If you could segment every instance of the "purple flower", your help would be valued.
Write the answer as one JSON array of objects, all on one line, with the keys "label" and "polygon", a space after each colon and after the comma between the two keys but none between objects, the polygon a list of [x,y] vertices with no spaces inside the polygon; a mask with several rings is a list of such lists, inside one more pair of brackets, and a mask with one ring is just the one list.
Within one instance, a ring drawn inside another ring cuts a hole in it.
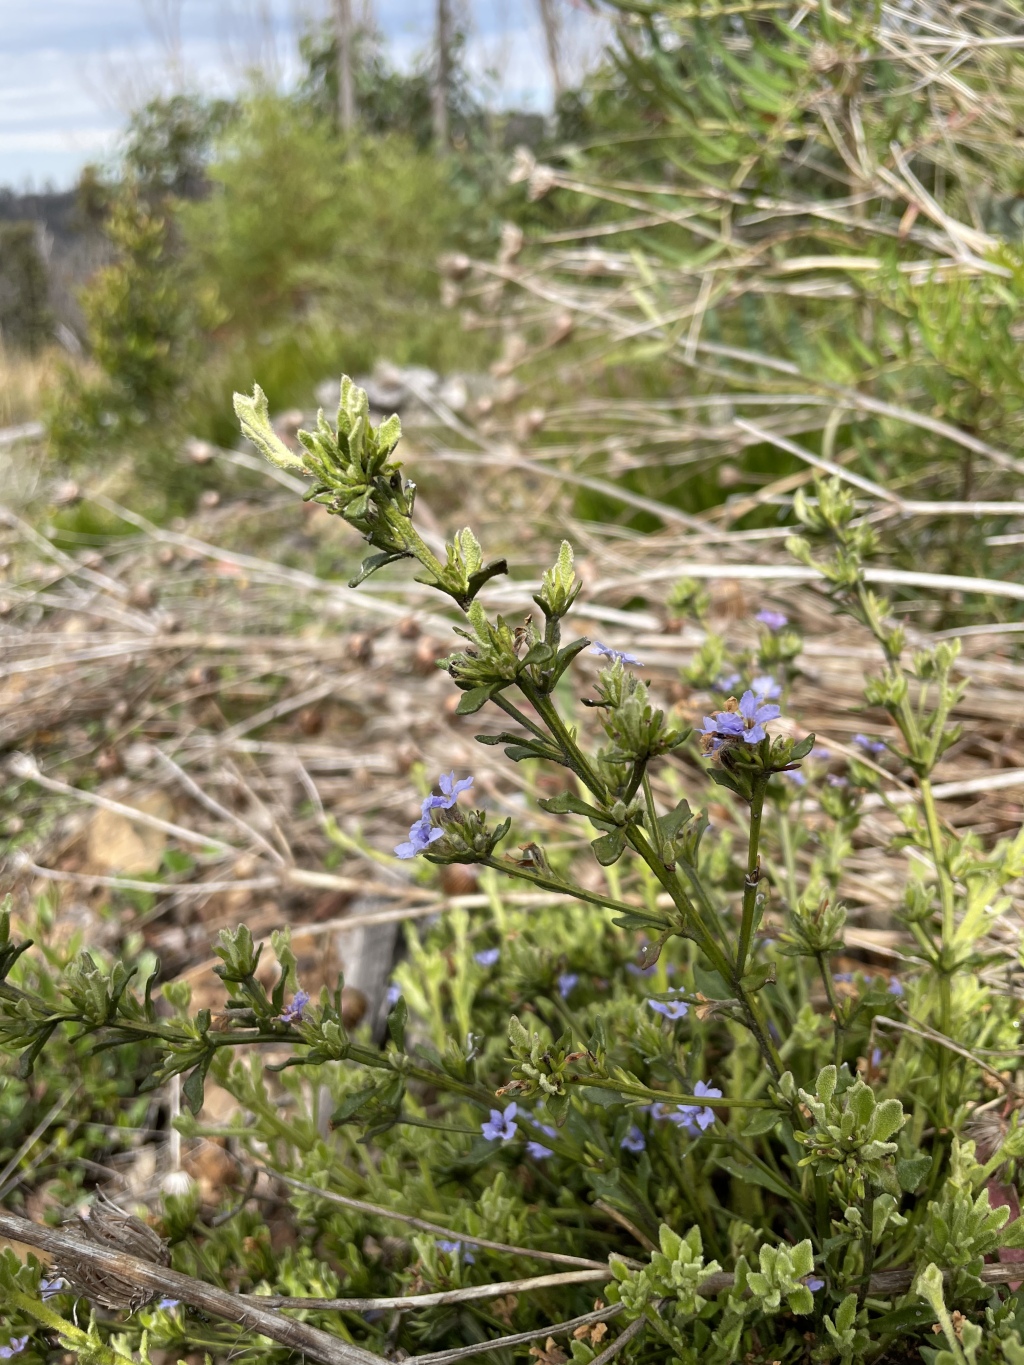
[{"label": "purple flower", "polygon": [[813,1275],[809,1275],[803,1278],[802,1282],[812,1293],[816,1293],[824,1287],[824,1280]]},{"label": "purple flower", "polygon": [[766,608],[757,613],[756,620],[765,626],[769,631],[776,632],[788,625],[788,617],[780,612]]},{"label": "purple flower", "polygon": [[282,1023],[296,1023],[302,1019],[304,1010],[310,999],[309,994],[304,990],[298,989],[292,1000],[282,1011],[278,1018]]},{"label": "purple flower", "polygon": [[517,1111],[517,1104],[513,1102],[503,1111],[491,1108],[490,1113],[490,1119],[482,1123],[481,1130],[484,1137],[491,1142],[499,1140],[504,1143],[513,1140],[519,1126],[514,1121]]},{"label": "purple flower", "polygon": [[643,663],[634,655],[607,646],[595,640],[589,653],[611,659],[613,663],[629,664],[635,666],[644,667]]},{"label": "purple flower", "polygon": [[[660,1000],[649,998],[646,1003],[652,1010],[671,1020],[677,1020],[685,1017],[688,1013],[689,1005],[682,999]],[[678,990],[672,993],[678,995]]]},{"label": "purple flower", "polygon": [[638,1126],[634,1124],[620,1142],[620,1147],[625,1150],[635,1153],[641,1152],[645,1149],[646,1143],[643,1133]]},{"label": "purple flower", "polygon": [[811,749],[809,756],[811,758],[823,761],[827,761],[831,756],[830,752],[826,747],[817,745]]},{"label": "purple flower", "polygon": [[410,828],[409,839],[395,848],[396,855],[402,859],[410,859],[425,851],[431,844],[443,836],[443,829],[432,825],[430,815],[433,810],[448,810],[456,805],[459,794],[472,786],[474,780],[472,776],[456,781],[454,771],[440,776],[438,782],[442,795],[438,796],[431,794],[425,797],[421,805],[421,816]]},{"label": "purple flower", "polygon": [[782,689],[780,684],[770,675],[761,675],[753,679],[751,683],[751,689],[758,701],[773,701],[781,695]]},{"label": "purple flower", "polygon": [[857,733],[853,738],[853,743],[864,752],[871,755],[876,755],[883,754],[887,751],[887,747],[885,743],[879,740],[874,740],[863,734]]},{"label": "purple flower", "polygon": [[155,1307],[160,1310],[169,1311],[179,1306],[180,1301],[176,1299],[167,1297],[163,1297],[156,1303]]},{"label": "purple flower", "polygon": [[535,1126],[548,1137],[553,1138],[557,1137],[557,1129],[553,1126],[546,1124],[533,1117],[532,1121]]},{"label": "purple flower", "polygon": [[783,769],[783,775],[795,784],[799,786],[806,786],[806,776],[798,769],[787,770]]},{"label": "purple flower", "polygon": [[875,1047],[872,1051],[870,1061],[871,1065],[876,1068],[880,1066],[882,1061],[883,1056],[881,1048]]},{"label": "purple flower", "polygon": [[904,989],[899,979],[894,976],[889,981],[887,989],[889,993],[896,997],[902,997],[904,994]]},{"label": "purple flower", "polygon": [[557,984],[560,996],[566,1000],[578,983],[579,977],[577,973],[567,972],[560,975],[557,980]]},{"label": "purple flower", "polygon": [[432,843],[443,837],[444,831],[440,828],[432,826],[429,817],[429,812],[425,812],[410,828],[408,841],[399,844],[395,849],[395,854],[401,859],[410,859],[425,851]]},{"label": "purple flower", "polygon": [[[715,1122],[715,1113],[711,1107],[684,1104],[677,1106],[677,1114],[668,1115],[671,1121],[685,1128],[690,1136],[697,1137]],[[693,1092],[695,1096],[722,1098],[722,1093],[720,1089],[708,1086],[701,1080],[695,1084]]]},{"label": "purple flower", "polygon": [[402,996],[402,989],[396,983],[392,983],[388,988],[386,994],[386,1003],[389,1009],[394,1007]]},{"label": "purple flower", "polygon": [[44,1278],[40,1280],[39,1286],[39,1290],[41,1297],[44,1302],[50,1299],[63,1291],[64,1281],[60,1276],[52,1278]]},{"label": "purple flower", "polygon": [[27,1334],[19,1338],[12,1338],[10,1342],[7,1346],[0,1347],[0,1358],[9,1359],[18,1354],[24,1350],[29,1340],[29,1336]]},{"label": "purple flower", "polygon": [[716,735],[720,740],[741,738],[748,744],[755,745],[766,737],[765,724],[779,716],[780,706],[758,702],[752,690],[748,689],[743,694],[738,706],[738,711],[720,711],[704,719],[703,735]]},{"label": "purple flower", "polygon": [[437,783],[443,794],[439,797],[432,794],[425,798],[422,804],[422,812],[426,814],[433,809],[451,809],[456,803],[460,793],[469,789],[472,785],[474,780],[472,776],[456,781],[454,770],[447,774],[441,774]]},{"label": "purple flower", "polygon": [[827,775],[827,781],[829,785],[835,788],[844,788],[849,785],[846,778],[835,774],[831,773]]},{"label": "purple flower", "polygon": [[469,1249],[464,1249],[461,1240],[438,1239],[436,1244],[438,1249],[456,1258],[461,1257],[464,1263],[472,1265],[475,1261],[475,1257]]},{"label": "purple flower", "polygon": [[727,695],[732,693],[741,681],[740,673],[734,671],[730,673],[721,675],[717,680],[714,685],[715,690]]},{"label": "purple flower", "polygon": [[853,980],[853,973],[849,972],[842,972],[838,973],[833,973],[833,981],[839,983],[851,983]]},{"label": "purple flower", "polygon": [[498,961],[500,957],[501,951],[500,947],[492,947],[477,952],[474,956],[476,963],[481,966],[487,968],[494,966]]},{"label": "purple flower", "polygon": [[526,1145],[526,1150],[529,1155],[535,1159],[543,1159],[553,1155],[553,1150],[547,1147],[538,1141],[534,1140],[529,1140]]}]

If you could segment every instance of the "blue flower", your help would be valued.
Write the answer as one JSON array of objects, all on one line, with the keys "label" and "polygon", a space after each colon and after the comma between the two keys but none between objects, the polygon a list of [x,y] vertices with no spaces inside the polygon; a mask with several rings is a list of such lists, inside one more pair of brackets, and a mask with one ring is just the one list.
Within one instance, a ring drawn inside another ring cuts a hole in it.
[{"label": "blue flower", "polygon": [[28,1334],[19,1338],[12,1338],[10,1342],[7,1346],[0,1347],[0,1358],[9,1359],[22,1352],[25,1348],[29,1340]]},{"label": "blue flower", "polygon": [[437,783],[443,794],[439,797],[432,794],[425,798],[422,804],[422,813],[426,814],[433,809],[451,809],[457,802],[460,793],[469,789],[472,785],[474,780],[472,776],[456,781],[453,769],[450,773],[441,775]]},{"label": "blue flower", "polygon": [[465,1264],[475,1264],[475,1255],[467,1248],[463,1249],[463,1243],[459,1240],[437,1239],[437,1244],[438,1249],[456,1258],[461,1258]]},{"label": "blue flower", "polygon": [[841,972],[837,973],[833,973],[833,981],[839,983],[851,983],[853,980],[853,973],[849,972]]},{"label": "blue flower", "polygon": [[168,1311],[172,1310],[180,1305],[180,1301],[176,1299],[167,1297],[163,1297],[154,1305],[158,1309]]},{"label": "blue flower", "polygon": [[882,741],[875,739],[874,740],[863,734],[858,733],[853,736],[853,743],[864,752],[871,755],[877,755],[884,754],[887,750],[887,745]]},{"label": "blue flower", "polygon": [[493,947],[478,951],[474,955],[475,960],[478,965],[487,968],[494,966],[498,961],[500,957],[501,951],[500,947]]},{"label": "blue flower", "polygon": [[880,1047],[875,1047],[872,1051],[870,1059],[871,1066],[876,1068],[880,1066],[883,1058],[883,1054]]},{"label": "blue flower", "polygon": [[[697,1137],[715,1122],[715,1111],[709,1106],[683,1104],[677,1106],[677,1113],[668,1115],[671,1121],[685,1128],[690,1136]],[[721,1098],[723,1093],[720,1089],[706,1085],[702,1080],[695,1084],[693,1092],[695,1096]]]},{"label": "blue flower", "polygon": [[[682,999],[658,1000],[652,998],[647,1000],[647,1004],[652,1010],[671,1020],[677,1020],[685,1017],[688,1013],[689,1005]],[[679,995],[678,991],[673,994]]]},{"label": "blue flower", "polygon": [[788,617],[783,613],[767,608],[757,612],[756,620],[765,626],[769,631],[776,632],[788,625]]},{"label": "blue flower", "polygon": [[646,1143],[643,1133],[638,1126],[634,1124],[620,1142],[620,1147],[625,1150],[635,1153],[641,1152],[645,1149]]},{"label": "blue flower", "polygon": [[904,994],[904,989],[899,979],[894,976],[889,981],[887,989],[889,993],[896,997],[902,997]]},{"label": "blue flower", "polygon": [[724,740],[741,738],[748,744],[755,745],[766,737],[765,724],[780,715],[779,705],[758,702],[752,690],[747,689],[738,703],[738,709],[721,711],[704,718],[703,735],[716,736],[715,748]]},{"label": "blue flower", "polygon": [[399,859],[410,859],[422,853],[434,842],[443,837],[444,831],[440,828],[432,826],[429,817],[429,812],[425,812],[410,828],[408,840],[396,846],[395,853]]},{"label": "blue flower", "polygon": [[643,663],[634,655],[618,650],[595,641],[589,653],[611,659],[613,663],[629,664],[635,666],[644,667]]},{"label": "blue flower", "polygon": [[824,1280],[813,1275],[809,1275],[803,1278],[802,1282],[812,1293],[816,1293],[824,1287]]},{"label": "blue flower", "polygon": [[741,675],[736,671],[719,676],[714,685],[715,690],[727,695],[731,694],[736,688],[741,680]]},{"label": "blue flower", "polygon": [[756,698],[760,701],[774,701],[781,695],[782,687],[771,675],[761,675],[753,679],[750,686]]},{"label": "blue flower", "polygon": [[517,1111],[517,1104],[513,1102],[508,1106],[504,1112],[491,1108],[490,1113],[490,1119],[482,1123],[481,1128],[482,1133],[486,1140],[507,1142],[512,1140],[517,1132],[518,1126],[514,1121]]},{"label": "blue flower", "polygon": [[449,810],[456,805],[460,793],[472,786],[474,780],[472,776],[456,781],[453,769],[450,773],[440,775],[438,782],[442,795],[438,796],[431,794],[425,797],[421,805],[421,816],[410,828],[409,839],[396,847],[395,852],[400,859],[410,859],[422,853],[434,842],[443,837],[444,830],[431,824],[430,814],[434,810]]},{"label": "blue flower", "polygon": [[310,999],[309,994],[304,990],[298,989],[292,1000],[282,1011],[278,1018],[282,1023],[296,1023],[302,1019],[304,1010]]},{"label": "blue flower", "polygon": [[543,1159],[552,1156],[554,1151],[536,1140],[529,1140],[526,1145],[526,1150],[529,1155],[536,1159]]},{"label": "blue flower", "polygon": [[829,785],[835,788],[846,788],[849,784],[846,778],[836,774],[831,773],[827,775],[827,781]]},{"label": "blue flower", "polygon": [[394,982],[388,986],[385,999],[388,1008],[390,1009],[394,1007],[402,996],[402,988]]},{"label": "blue flower", "polygon": [[558,977],[557,984],[559,993],[563,999],[567,999],[578,983],[579,977],[577,973],[567,972],[562,974]]},{"label": "blue flower", "polygon": [[806,776],[798,769],[786,770],[784,769],[782,774],[796,785],[801,786],[806,785]]},{"label": "blue flower", "polygon": [[44,1302],[50,1299],[63,1291],[64,1281],[60,1276],[52,1278],[44,1278],[40,1280],[39,1286],[39,1290],[41,1297]]},{"label": "blue flower", "polygon": [[547,1136],[551,1138],[557,1137],[558,1130],[553,1126],[546,1124],[535,1118],[532,1121],[537,1128]]}]

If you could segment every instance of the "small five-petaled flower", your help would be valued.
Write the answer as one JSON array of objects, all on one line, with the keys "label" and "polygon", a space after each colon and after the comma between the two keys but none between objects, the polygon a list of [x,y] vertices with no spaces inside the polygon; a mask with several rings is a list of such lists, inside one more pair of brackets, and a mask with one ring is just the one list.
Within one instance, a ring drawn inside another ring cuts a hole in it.
[{"label": "small five-petaled flower", "polygon": [[456,781],[454,771],[441,775],[438,782],[441,792],[440,797],[430,793],[422,802],[420,818],[410,827],[408,840],[396,846],[395,853],[401,859],[410,859],[424,852],[433,843],[443,837],[444,831],[441,827],[432,824],[430,817],[432,810],[449,810],[455,806],[459,795],[473,784],[473,776]]},{"label": "small five-petaled flower", "polygon": [[513,1102],[503,1111],[491,1108],[490,1113],[490,1119],[481,1123],[481,1131],[486,1140],[508,1142],[514,1138],[518,1128],[515,1118],[517,1111],[517,1104]]},{"label": "small five-petaled flower", "polygon": [[[650,1106],[650,1111],[655,1120],[667,1120],[683,1128],[692,1137],[698,1137],[715,1122],[715,1114],[713,1108],[707,1105],[681,1104],[671,1107],[661,1102],[657,1102]],[[694,1096],[704,1098],[722,1098],[721,1089],[709,1086],[703,1081],[699,1081],[694,1085],[693,1092]]]},{"label": "small five-petaled flower", "polygon": [[643,1133],[638,1126],[634,1124],[622,1139],[620,1143],[621,1148],[633,1153],[640,1153],[645,1149],[646,1143]]},{"label": "small five-petaled flower", "polygon": [[477,964],[483,967],[488,968],[494,966],[498,961],[500,957],[501,951],[500,947],[492,947],[478,951],[474,954],[474,958]]},{"label": "small five-petaled flower", "polygon": [[9,1359],[22,1352],[25,1348],[29,1340],[29,1335],[24,1336],[11,1339],[8,1345],[0,1347],[0,1358]]},{"label": "small five-petaled flower", "polygon": [[788,625],[788,617],[783,613],[766,608],[757,613],[756,620],[765,626],[769,631],[776,632]]},{"label": "small five-petaled flower", "polygon": [[[688,1013],[689,1007],[685,1000],[680,999],[660,1000],[649,998],[646,1003],[652,1010],[671,1020],[677,1020],[685,1017]],[[677,990],[674,994],[679,995]]]},{"label": "small five-petaled flower", "polygon": [[729,703],[733,709],[726,709],[705,717],[702,732],[710,748],[715,751],[727,740],[741,740],[751,745],[757,744],[766,737],[765,724],[780,715],[780,707],[773,703],[767,703],[757,698],[752,690],[747,689],[738,703]]},{"label": "small five-petaled flower", "polygon": [[310,1000],[310,995],[304,990],[298,989],[292,1000],[282,1011],[278,1017],[281,1022],[288,1023],[296,1023],[302,1019],[304,1011]]},{"label": "small five-petaled flower", "polygon": [[589,653],[611,659],[613,663],[618,662],[624,665],[643,667],[643,663],[634,655],[605,645],[595,640]]}]

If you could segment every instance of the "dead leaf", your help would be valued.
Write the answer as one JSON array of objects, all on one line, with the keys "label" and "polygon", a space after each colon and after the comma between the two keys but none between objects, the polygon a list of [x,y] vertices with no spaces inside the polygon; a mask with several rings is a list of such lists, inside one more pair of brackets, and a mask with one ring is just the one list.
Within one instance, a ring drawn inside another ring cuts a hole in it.
[{"label": "dead leaf", "polygon": [[566,1354],[558,1347],[553,1337],[548,1336],[544,1347],[534,1346],[530,1348],[529,1353],[537,1359],[540,1365],[564,1365],[568,1358]]}]

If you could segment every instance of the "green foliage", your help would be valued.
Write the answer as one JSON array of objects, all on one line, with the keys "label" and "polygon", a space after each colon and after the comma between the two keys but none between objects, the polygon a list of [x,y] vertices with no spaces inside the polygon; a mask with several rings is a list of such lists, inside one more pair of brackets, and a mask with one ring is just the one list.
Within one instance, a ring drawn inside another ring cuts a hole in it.
[{"label": "green foliage", "polygon": [[[474,863],[488,909],[477,919],[456,908],[408,940],[383,1043],[342,1020],[342,982],[313,1002],[296,979],[296,960],[284,934],[273,939],[279,970],[275,982],[258,975],[261,949],[245,926],[222,933],[216,948],[224,1008],[192,1011],[184,982],[154,993],[154,962],[69,950],[40,960],[0,916],[0,1047],[5,1055],[3,1105],[23,1103],[27,1078],[50,1085],[52,1056],[71,1066],[67,1026],[101,1058],[127,1059],[121,1078],[144,1095],[182,1075],[184,1138],[229,1136],[251,1161],[299,1183],[289,1197],[301,1249],[274,1260],[258,1207],[209,1222],[193,1198],[167,1202],[163,1226],[173,1233],[175,1266],[257,1292],[349,1295],[341,1330],[376,1352],[447,1350],[505,1334],[506,1329],[552,1333],[590,1310],[595,1279],[634,1359],[661,1353],[688,1365],[732,1365],[753,1353],[785,1361],[880,1365],[918,1351],[926,1361],[1019,1362],[1024,1312],[1013,1295],[983,1290],[983,1260],[1024,1239],[990,1193],[1013,1178],[1024,1144],[1018,1120],[1002,1126],[979,1163],[972,1136],[993,1082],[1016,1093],[1000,1058],[1016,1055],[1022,1010],[997,965],[1013,970],[1018,948],[991,933],[1024,869],[1024,832],[988,847],[939,823],[932,780],[959,690],[953,646],[908,656],[889,603],[866,587],[864,557],[871,550],[841,489],[824,481],[802,505],[806,542],[796,548],[826,569],[836,610],[848,612],[878,645],[899,738],[886,759],[913,776],[897,845],[913,851],[902,981],[876,979],[867,963],[836,993],[832,954],[846,951],[844,909],[834,899],[860,819],[859,762],[850,763],[845,787],[824,783],[812,739],[772,736],[776,711],[747,689],[706,718],[702,777],[683,779],[663,758],[685,744],[624,652],[594,646],[605,663],[583,699],[574,685],[585,638],[561,645],[562,623],[578,591],[570,548],[563,546],[522,625],[490,615],[476,593],[492,566],[469,529],[453,537],[442,565],[413,529],[414,489],[396,459],[397,419],[370,425],[367,399],[346,377],[335,428],[322,416],[299,454],[276,441],[259,387],[238,398],[242,428],[267,458],[308,479],[311,495],[369,539],[378,561],[409,557],[460,610],[466,646],[444,663],[472,712],[495,705],[511,728],[479,736],[526,764],[524,786],[545,814],[567,830],[544,848],[530,837],[530,808],[495,824],[458,797],[473,784],[452,772],[425,799],[399,859]],[[198,1345],[248,1362],[269,1358],[259,1342],[155,1308],[98,1329],[108,1350]],[[500,1313],[484,1301],[457,1294],[534,1274],[532,1255],[582,1258],[587,1272],[521,1295]],[[366,1317],[365,1300],[447,1288],[456,1295],[390,1325]],[[732,841],[708,826],[708,800],[727,800],[747,826],[747,839]],[[233,1096],[239,1115],[218,1128],[204,1122],[202,1105],[211,1079]],[[800,771],[820,799],[814,822],[803,819],[784,775]],[[6,1291],[18,1321],[46,1322],[36,1289]],[[532,796],[538,762],[562,769],[560,790]],[[764,640],[755,657],[717,656],[739,676],[765,667]],[[394,1240],[405,1213],[445,1233]],[[591,1365],[600,1337],[576,1337],[573,1365]],[[503,895],[506,880],[533,893],[528,908]],[[786,669],[801,641],[771,656]]]},{"label": "green foliage", "polygon": [[174,431],[175,419],[201,352],[201,330],[212,318],[210,299],[188,274],[172,248],[171,226],[165,212],[147,206],[135,186],[127,186],[114,204],[105,229],[118,255],[114,263],[99,270],[82,293],[81,301],[99,377],[67,370],[52,401],[49,423],[51,441],[58,458],[74,461],[100,440],[116,441],[168,422]]},{"label": "green foliage", "polygon": [[49,293],[46,267],[40,251],[39,230],[36,224],[29,222],[0,222],[0,342],[10,347],[35,352],[51,338],[53,322],[49,301]]}]

